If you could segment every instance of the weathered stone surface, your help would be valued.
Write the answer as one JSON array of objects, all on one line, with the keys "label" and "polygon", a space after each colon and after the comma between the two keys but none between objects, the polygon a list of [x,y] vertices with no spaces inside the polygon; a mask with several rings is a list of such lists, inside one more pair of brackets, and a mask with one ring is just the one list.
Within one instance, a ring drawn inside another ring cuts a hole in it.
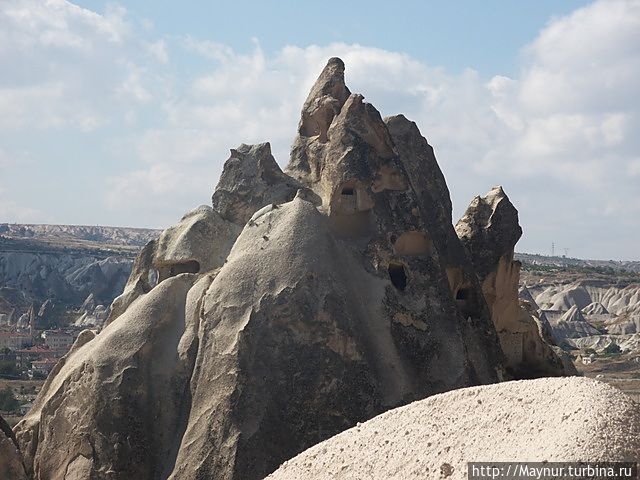
[{"label": "weathered stone surface", "polygon": [[219,182],[212,197],[213,208],[225,219],[242,226],[247,222],[255,211],[268,204],[278,204],[292,200],[301,184],[282,172],[272,155],[269,142],[257,145],[241,145],[236,149],[231,150],[231,156],[226,162]]},{"label": "weathered stone surface", "polygon": [[[435,479],[465,480],[469,478],[467,468],[469,460],[500,462],[573,462],[636,462],[640,448],[640,409],[634,401],[618,389],[592,379],[573,377],[516,381],[462,389],[437,395],[388,412],[317,445],[283,464],[268,480],[323,480],[328,479],[353,480],[414,480]],[[561,478],[554,474],[546,478]],[[596,478],[585,474],[583,478]]]},{"label": "weathered stone surface", "polygon": [[474,198],[464,215],[456,225],[456,231],[460,239],[469,252],[482,285],[483,294],[491,310],[491,316],[500,340],[502,349],[507,359],[507,369],[514,378],[533,378],[539,376],[577,374],[571,362],[563,362],[559,356],[561,353],[548,343],[550,339],[544,334],[542,325],[528,312],[520,306],[518,289],[520,270],[520,262],[514,261],[514,247],[523,232],[518,221],[517,211],[506,195],[501,187],[495,187],[484,197]]},{"label": "weathered stone surface", "polygon": [[[442,185],[427,199],[429,185],[422,186],[420,198],[410,183],[427,177],[434,185],[442,175],[421,172],[421,168],[437,168],[434,162],[416,166],[409,173],[404,165],[416,160],[411,151],[427,144],[419,142],[397,154],[390,132],[378,112],[359,95],[350,95],[329,124],[325,139],[320,132],[305,152],[298,150],[288,171],[298,170],[298,158],[313,158],[313,172],[297,171],[298,180],[322,199],[319,210],[301,195],[289,203],[259,210],[246,226],[205,297],[198,358],[192,383],[193,399],[191,414],[172,478],[261,478],[293,452],[384,410],[428,395],[462,386],[497,381],[501,372],[501,352],[480,287],[462,247],[448,249],[446,242],[459,242],[450,221],[442,225],[422,211],[435,207],[446,190]],[[447,274],[447,266],[458,267],[469,296],[469,303],[456,303]],[[332,83],[324,71],[319,80],[322,85]],[[327,68],[339,77],[342,72],[331,63]]]},{"label": "weathered stone surface", "polygon": [[[196,280],[196,275],[183,274],[164,281],[143,297],[97,335],[90,331],[83,332],[72,349],[58,364],[47,380],[29,413],[16,427],[16,434],[23,451],[27,471],[34,479],[84,479],[88,478],[123,479],[147,479],[164,478],[171,469],[183,428],[184,415],[189,409],[189,381],[194,361],[198,315],[194,309],[187,307],[188,293]],[[192,291],[202,293],[197,285]],[[68,471],[76,472],[70,477]]]},{"label": "weathered stone surface", "polygon": [[113,301],[106,325],[110,323],[123,313],[136,299],[148,292],[157,284],[173,276],[183,273],[209,272],[223,264],[240,230],[240,226],[223,219],[217,211],[207,206],[201,206],[184,215],[178,224],[163,231],[158,239],[150,241],[142,250],[134,262],[132,272],[122,294]]},{"label": "weathered stone surface", "polygon": [[240,146],[226,163],[213,199],[214,208],[200,207],[141,251],[123,295],[114,302],[107,327],[95,338],[87,331],[50,376],[33,408],[16,430],[29,472],[38,480],[63,477],[65,471],[95,479],[260,479],[301,450],[388,409],[443,391],[502,380],[503,353],[478,276],[452,225],[449,193],[432,151],[415,124],[400,115],[384,121],[376,109],[345,87],[343,62],[331,59],[307,98],[286,174],[277,167],[267,144]]},{"label": "weathered stone surface", "polygon": [[318,165],[309,150],[314,150],[327,140],[328,130],[333,120],[340,112],[344,104],[351,93],[345,84],[344,74],[345,66],[342,60],[338,58],[331,58],[312,88],[303,106],[297,136],[292,147],[291,159],[288,168],[288,173],[295,177],[302,176],[310,176],[315,179],[319,178],[320,171]]},{"label": "weathered stone surface", "polygon": [[[131,259],[119,257],[100,258],[90,250],[78,252],[23,250],[18,249],[17,246],[25,247],[15,240],[16,246],[0,244],[0,284],[2,288],[0,292],[0,314],[11,314],[14,309],[13,318],[14,322],[25,313],[31,304],[37,304],[38,327],[47,328],[54,318],[54,304],[59,309],[63,306],[74,305],[79,306],[90,293],[100,302],[108,304],[121,292],[131,271]],[[15,299],[12,290],[22,292],[20,300]]]},{"label": "weathered stone surface", "polygon": [[27,478],[22,461],[21,455],[13,432],[4,419],[0,415],[0,472],[2,480],[26,480]]}]

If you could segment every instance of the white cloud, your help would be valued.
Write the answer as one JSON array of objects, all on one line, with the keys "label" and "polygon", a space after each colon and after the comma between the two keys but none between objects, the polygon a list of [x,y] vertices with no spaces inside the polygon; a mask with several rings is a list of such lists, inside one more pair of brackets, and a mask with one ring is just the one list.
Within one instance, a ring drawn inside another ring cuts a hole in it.
[{"label": "white cloud", "polygon": [[41,211],[36,209],[19,205],[8,199],[0,196],[0,216],[3,222],[16,223],[44,222],[46,218],[50,218]]},{"label": "white cloud", "polygon": [[[640,73],[640,1],[602,0],[550,22],[523,51],[518,75],[483,78],[472,68],[455,75],[401,53],[354,44],[287,46],[274,53],[265,53],[257,40],[251,52],[241,54],[228,45],[189,37],[148,38],[155,28],[142,18],[133,26],[124,9],[112,8],[101,15],[60,0],[44,4],[24,0],[0,5],[0,68],[17,65],[0,80],[0,127],[7,129],[34,127],[97,130],[121,120],[127,129],[111,139],[124,166],[108,175],[105,206],[126,224],[169,225],[184,211],[207,202],[229,151],[241,143],[271,142],[275,157],[284,167],[306,93],[329,57],[340,56],[347,65],[347,82],[352,91],[360,92],[385,115],[402,112],[415,121],[433,145],[452,193],[457,218],[472,197],[501,182],[519,208],[525,229],[523,249],[541,250],[540,245],[565,242],[575,255],[608,256],[617,254],[637,257],[635,244],[624,232],[640,235],[640,225],[626,213],[640,203],[638,151],[640,104],[637,83]],[[192,76],[172,68],[168,52],[175,58],[188,57],[202,69]],[[28,51],[29,64],[18,61]],[[55,71],[48,70],[55,58]]]},{"label": "white cloud", "polygon": [[[611,218],[623,204],[640,204],[640,192],[630,177],[638,170],[635,161],[640,146],[632,131],[637,130],[640,111],[636,81],[640,76],[640,53],[628,45],[640,45],[640,13],[637,1],[611,1],[596,3],[550,22],[524,51],[522,69],[517,77],[496,76],[486,82],[472,69],[455,76],[402,54],[358,45],[337,44],[305,47],[289,46],[273,55],[265,55],[258,44],[251,54],[239,54],[226,45],[189,38],[182,45],[216,62],[209,73],[195,78],[184,91],[176,92],[162,105],[167,119],[164,127],[148,132],[138,143],[139,157],[149,164],[148,173],[159,165],[178,174],[187,163],[190,169],[216,173],[209,183],[201,183],[201,199],[210,193],[229,148],[245,142],[271,141],[276,159],[285,166],[303,98],[328,57],[341,56],[347,65],[347,81],[352,91],[362,92],[384,115],[402,112],[415,121],[434,146],[452,192],[457,216],[461,214],[471,196],[489,189],[494,183],[502,183],[518,206],[531,242],[524,241],[524,247],[543,244],[550,234],[545,224],[554,223],[555,237],[568,244],[577,255],[590,227],[605,217]],[[119,190],[119,199],[138,190],[134,181]],[[124,173],[117,177],[123,182],[131,177]],[[171,194],[168,186],[158,194]]]},{"label": "white cloud", "polygon": [[146,52],[142,49],[143,42],[134,35],[125,8],[111,5],[101,14],[63,0],[12,0],[0,3],[0,128],[8,130],[61,129],[65,128],[87,132],[108,124],[119,114],[119,110],[132,101],[144,103],[151,99],[143,66],[139,64],[147,56],[154,56],[155,62],[163,60],[163,42],[153,43]]},{"label": "white cloud", "polygon": [[151,93],[145,88],[143,79],[144,71],[132,64],[127,64],[128,73],[126,77],[115,89],[117,96],[125,101],[130,100],[142,104],[148,103],[152,98]]},{"label": "white cloud", "polygon": [[157,40],[159,41],[151,42],[146,44],[149,54],[155,58],[159,63],[164,64],[169,63],[169,55],[167,49],[166,43],[164,39]]}]

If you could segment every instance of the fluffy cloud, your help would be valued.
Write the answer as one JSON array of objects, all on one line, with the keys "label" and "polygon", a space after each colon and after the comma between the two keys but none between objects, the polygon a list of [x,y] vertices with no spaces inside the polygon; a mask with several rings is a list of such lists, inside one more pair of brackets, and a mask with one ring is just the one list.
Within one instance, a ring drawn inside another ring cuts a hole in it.
[{"label": "fluffy cloud", "polygon": [[[12,2],[0,8],[0,67],[16,60],[19,51],[29,52],[29,61],[0,81],[0,127],[18,129],[32,126],[109,132],[109,158],[122,160],[106,174],[103,210],[123,224],[169,225],[188,209],[208,201],[229,149],[243,143],[270,141],[277,160],[285,166],[301,107],[309,88],[329,56],[341,56],[347,65],[347,81],[352,91],[361,92],[385,115],[402,112],[416,121],[435,149],[451,190],[456,217],[461,215],[471,197],[501,182],[519,208],[526,233],[520,249],[542,252],[552,240],[575,255],[637,257],[634,238],[640,235],[640,190],[637,185],[640,170],[638,130],[640,109],[637,81],[640,76],[640,1],[598,1],[565,17],[553,19],[521,53],[521,67],[516,75],[482,78],[473,68],[456,75],[400,53],[358,45],[288,46],[274,53],[263,53],[258,40],[250,53],[240,53],[227,45],[191,37],[153,38],[152,24],[136,32],[124,9],[113,8],[99,15],[61,0],[47,3]],[[198,67],[187,72],[171,64],[174,58]],[[52,55],[57,68],[50,70]]]},{"label": "fluffy cloud", "polygon": [[73,4],[65,0],[11,0],[0,3],[0,69],[3,73],[0,79],[0,128],[7,130],[76,129],[91,131],[115,122],[131,102],[145,103],[151,101],[151,94],[142,84],[147,82],[145,64],[168,61],[163,40],[151,44],[135,35],[122,7],[112,6],[100,14]]}]

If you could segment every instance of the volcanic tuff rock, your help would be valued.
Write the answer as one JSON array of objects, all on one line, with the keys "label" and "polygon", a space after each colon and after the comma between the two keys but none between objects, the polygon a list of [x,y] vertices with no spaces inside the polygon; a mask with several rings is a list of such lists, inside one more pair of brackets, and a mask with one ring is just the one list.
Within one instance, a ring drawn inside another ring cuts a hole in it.
[{"label": "volcanic tuff rock", "polygon": [[30,301],[43,302],[53,297],[58,302],[80,305],[90,293],[98,299],[108,304],[122,289],[130,272],[132,260],[116,257],[98,258],[90,253],[79,255],[60,253],[47,253],[19,251],[1,251],[0,256],[0,285],[6,288],[14,288],[24,292]]},{"label": "volcanic tuff rock", "polygon": [[430,478],[466,479],[468,461],[570,462],[637,461],[640,448],[640,407],[622,392],[606,384],[590,379],[574,377],[569,378],[529,380],[466,388],[437,395],[385,413],[315,446],[282,465],[268,480],[322,480],[332,478],[344,480],[419,480]]},{"label": "volcanic tuff rock", "polygon": [[138,247],[143,245],[158,234],[158,230],[138,228],[95,226],[65,225],[25,224],[0,223],[0,235],[16,239],[37,239],[45,241],[49,244],[64,244],[68,246],[89,245],[98,246],[102,248],[109,246],[117,247],[126,246]]},{"label": "volcanic tuff rock", "polygon": [[273,161],[268,144],[242,145],[231,152],[210,206],[196,209],[141,250],[123,294],[114,302],[107,326],[97,336],[87,331],[52,373],[27,417],[15,428],[29,474],[39,480],[56,478],[137,479],[258,479],[273,471],[280,463],[304,449],[381,412],[419,398],[465,386],[496,382],[503,378],[503,355],[479,279],[451,223],[451,204],[446,184],[430,147],[414,123],[399,115],[383,120],[376,109],[345,87],[343,61],[331,58],[307,98],[286,173]]},{"label": "volcanic tuff rock", "polygon": [[538,314],[549,319],[556,342],[600,350],[614,343],[624,350],[639,351],[638,343],[636,334],[640,333],[640,286],[636,284],[627,284],[619,280],[614,282],[600,279],[584,279],[570,283],[554,284],[543,283],[529,286],[529,290],[539,308]]},{"label": "volcanic tuff rock", "polygon": [[159,283],[168,278],[183,273],[210,272],[223,264],[240,230],[239,226],[223,219],[217,211],[208,206],[201,206],[184,215],[178,224],[164,231],[157,240],[149,241],[135,260],[131,274],[122,294],[113,301],[109,317],[106,323],[110,323],[122,314],[134,300],[147,293]]},{"label": "volcanic tuff rock", "polygon": [[569,362],[562,362],[559,349],[555,351],[548,342],[549,336],[545,337],[543,322],[536,318],[520,306],[518,287],[521,262],[514,261],[514,248],[523,231],[519,225],[517,211],[501,187],[495,187],[484,197],[474,198],[464,215],[456,225],[456,231],[462,243],[468,250],[482,285],[483,294],[491,311],[491,315],[507,360],[506,366],[515,378],[525,378],[572,374],[577,373]]},{"label": "volcanic tuff rock", "polygon": [[27,479],[22,461],[20,452],[16,442],[14,433],[4,419],[0,415],[0,470],[3,480],[25,480]]},{"label": "volcanic tuff rock", "polygon": [[257,145],[241,145],[236,149],[231,149],[231,156],[225,163],[221,177],[212,197],[212,203],[215,211],[219,212],[222,218],[242,226],[250,219],[254,212],[267,204],[281,204],[292,200],[301,184],[283,173],[272,155],[269,142]]}]

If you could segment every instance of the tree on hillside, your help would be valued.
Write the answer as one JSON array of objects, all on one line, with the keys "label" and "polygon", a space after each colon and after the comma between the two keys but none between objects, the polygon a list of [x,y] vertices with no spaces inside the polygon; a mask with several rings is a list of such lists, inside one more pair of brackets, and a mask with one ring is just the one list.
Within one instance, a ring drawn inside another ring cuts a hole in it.
[{"label": "tree on hillside", "polygon": [[19,371],[14,362],[10,361],[0,361],[0,377],[5,377],[12,378],[19,377],[21,372]]},{"label": "tree on hillside", "polygon": [[607,354],[617,354],[621,353],[621,349],[620,346],[615,343],[611,343],[604,349],[604,353]]},{"label": "tree on hillside", "polygon": [[8,386],[1,390],[0,391],[0,410],[4,411],[11,412],[17,411],[19,407],[19,403],[14,394],[12,389]]}]

